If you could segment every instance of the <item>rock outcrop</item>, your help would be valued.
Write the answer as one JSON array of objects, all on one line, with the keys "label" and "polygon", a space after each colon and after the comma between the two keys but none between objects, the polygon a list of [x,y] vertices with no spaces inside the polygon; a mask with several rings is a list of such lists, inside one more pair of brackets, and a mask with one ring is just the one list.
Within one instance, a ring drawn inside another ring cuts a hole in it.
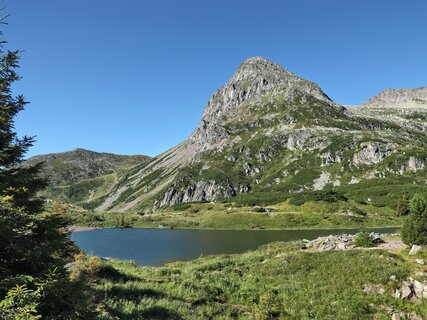
[{"label": "rock outcrop", "polygon": [[385,159],[385,158],[393,153],[396,147],[390,144],[385,144],[374,142],[368,142],[360,144],[360,150],[354,155],[353,160],[354,163],[357,164],[369,165],[378,163]]},{"label": "rock outcrop", "polygon": [[[310,249],[314,251],[328,251],[345,250],[349,250],[354,248],[355,246],[353,242],[359,234],[350,235],[348,234],[344,234],[342,235],[330,235],[326,237],[320,237],[310,241],[306,240],[304,244],[305,245],[304,249]],[[377,233],[371,232],[369,235],[371,239],[375,244],[381,242],[381,236]]]}]

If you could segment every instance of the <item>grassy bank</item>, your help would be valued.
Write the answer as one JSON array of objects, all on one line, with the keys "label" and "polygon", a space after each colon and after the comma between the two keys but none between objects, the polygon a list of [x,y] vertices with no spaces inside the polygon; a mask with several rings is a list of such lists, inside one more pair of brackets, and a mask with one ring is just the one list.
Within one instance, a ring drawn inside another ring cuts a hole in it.
[{"label": "grassy bank", "polygon": [[[138,266],[130,262],[117,261],[104,262],[99,272],[101,278],[92,285],[98,296],[103,298],[99,309],[103,311],[102,319],[362,319],[390,319],[393,312],[415,312],[423,318],[427,318],[427,304],[424,300],[418,303],[400,300],[391,295],[401,282],[422,268],[404,254],[392,253],[381,250],[357,250],[309,253],[300,251],[301,243],[272,243],[255,251],[237,255],[225,255],[206,257],[187,262],[178,262],[155,268]],[[375,288],[384,288],[384,294],[363,292],[366,287]]]},{"label": "grassy bank", "polygon": [[78,226],[109,227],[125,226],[132,227],[163,228],[219,229],[243,230],[248,229],[337,228],[345,228],[374,227],[401,226],[403,219],[395,215],[393,210],[387,207],[378,207],[346,202],[332,202],[320,201],[316,202],[307,202],[302,205],[293,205],[285,202],[265,207],[242,206],[230,203],[187,203],[176,205],[152,214],[142,214],[129,212],[125,213],[97,212],[80,210],[71,210],[68,214],[73,224]]}]

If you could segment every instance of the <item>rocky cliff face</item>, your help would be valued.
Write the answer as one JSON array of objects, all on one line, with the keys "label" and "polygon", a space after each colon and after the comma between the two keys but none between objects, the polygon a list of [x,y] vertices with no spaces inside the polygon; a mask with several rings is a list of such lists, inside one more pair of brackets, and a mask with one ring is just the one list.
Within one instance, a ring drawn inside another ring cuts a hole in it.
[{"label": "rocky cliff face", "polygon": [[[338,194],[351,200],[383,206],[388,193],[384,191],[395,187],[390,192],[422,190],[427,186],[427,108],[389,108],[388,105],[407,101],[421,105],[425,89],[415,89],[404,94],[388,92],[378,95],[360,108],[343,108],[335,103],[314,83],[299,77],[267,59],[256,57],[242,63],[228,82],[214,93],[208,102],[200,122],[189,138],[149,161],[118,172],[107,192],[90,203],[98,210],[149,212],[182,202],[217,201],[237,199],[243,203],[267,203],[289,199],[320,199]],[[382,107],[369,107],[379,101]]]}]

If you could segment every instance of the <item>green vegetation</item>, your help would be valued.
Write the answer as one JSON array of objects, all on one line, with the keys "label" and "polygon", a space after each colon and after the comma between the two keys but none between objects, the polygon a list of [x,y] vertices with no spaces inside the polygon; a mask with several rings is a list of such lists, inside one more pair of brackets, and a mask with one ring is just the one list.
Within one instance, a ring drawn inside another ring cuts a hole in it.
[{"label": "green vegetation", "polygon": [[408,200],[407,195],[402,195],[401,198],[399,198],[396,204],[396,215],[399,216],[406,215],[409,213]]},{"label": "green vegetation", "polygon": [[364,228],[357,234],[357,235],[353,242],[356,247],[366,247],[364,248],[374,247],[375,245],[374,241],[372,239],[368,230]]},{"label": "green vegetation", "polygon": [[[100,279],[92,285],[103,303],[101,319],[136,319],[140,318],[157,319],[319,319],[391,319],[391,311],[415,312],[422,317],[427,317],[427,307],[425,302],[419,304],[394,298],[392,294],[399,284],[414,272],[412,265],[399,255],[379,250],[358,250],[310,253],[300,251],[302,243],[273,243],[262,247],[255,251],[237,255],[223,255],[206,257],[187,262],[175,262],[162,267],[144,267],[123,261],[103,262],[99,271]],[[385,294],[365,293],[364,288],[384,288]]]},{"label": "green vegetation", "polygon": [[402,236],[402,240],[407,244],[412,245],[427,245],[427,205],[425,197],[420,194],[415,194],[410,202],[409,209],[410,213],[405,222],[401,231]]},{"label": "green vegetation", "polygon": [[339,191],[348,197],[361,204],[370,204],[377,207],[394,207],[398,200],[402,198],[402,196],[409,195],[413,195],[416,193],[427,194],[427,184],[416,183],[417,181],[410,177],[400,176],[401,177],[394,176],[396,177],[384,178],[376,178],[367,180],[363,180],[356,184],[344,185],[338,188]]},{"label": "green vegetation", "polygon": [[[358,228],[362,225],[368,227],[402,226],[404,217],[396,216],[393,209],[385,207],[379,208],[369,205],[363,205],[355,202],[337,201],[332,202],[326,201],[307,201],[300,205],[294,205],[289,201],[268,205],[268,210],[257,210],[267,206],[251,206],[243,205],[239,202],[213,203],[188,203],[178,204],[151,214],[142,215],[134,212],[124,212],[124,219],[129,227],[206,229],[241,229],[285,229],[324,228]],[[121,213],[107,212],[97,212],[82,210],[75,207],[67,206],[65,214],[73,225],[99,227],[119,227],[118,223]]]}]

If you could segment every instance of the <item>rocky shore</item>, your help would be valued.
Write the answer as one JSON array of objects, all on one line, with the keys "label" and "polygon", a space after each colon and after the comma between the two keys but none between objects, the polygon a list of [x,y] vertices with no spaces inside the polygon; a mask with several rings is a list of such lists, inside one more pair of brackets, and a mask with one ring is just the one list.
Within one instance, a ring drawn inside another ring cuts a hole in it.
[{"label": "rocky shore", "polygon": [[68,231],[73,232],[81,232],[95,230],[100,228],[93,227],[89,227],[73,226],[69,226],[67,227]]}]

